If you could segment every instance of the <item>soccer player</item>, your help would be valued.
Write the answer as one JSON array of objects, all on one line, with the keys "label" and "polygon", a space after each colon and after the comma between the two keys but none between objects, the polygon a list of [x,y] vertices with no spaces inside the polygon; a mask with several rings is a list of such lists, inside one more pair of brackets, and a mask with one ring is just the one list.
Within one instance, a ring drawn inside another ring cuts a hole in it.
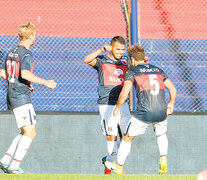
[{"label": "soccer player", "polygon": [[56,82],[53,80],[46,80],[36,76],[32,73],[33,69],[33,57],[29,47],[35,44],[35,26],[31,23],[26,24],[22,25],[18,28],[18,34],[20,39],[20,43],[13,49],[8,53],[7,57],[0,70],[0,76],[8,81],[7,99],[7,103],[8,109],[12,111],[15,117],[18,127],[22,131],[13,140],[9,148],[5,154],[0,161],[0,167],[5,173],[14,174],[22,174],[23,170],[19,167],[22,160],[26,154],[32,142],[36,135],[36,116],[30,97],[30,93],[32,89],[31,82],[44,85],[49,88],[54,89],[56,86]]},{"label": "soccer player", "polygon": [[[125,82],[121,92],[116,106],[112,114],[116,117],[118,114],[122,105],[126,100],[129,93],[134,84],[136,92],[137,100],[137,108],[134,116],[132,116],[129,122],[122,138],[118,152],[117,162],[113,162],[105,161],[105,166],[112,170],[117,174],[123,174],[123,166],[127,157],[130,152],[132,140],[137,136],[145,133],[146,128],[152,123],[157,140],[158,145],[160,153],[160,167],[159,174],[165,174],[167,171],[167,161],[168,139],[166,135],[167,129],[167,114],[172,114],[174,109],[174,105],[176,96],[176,89],[171,81],[163,70],[149,63],[144,60],[145,54],[144,49],[138,45],[133,45],[135,46],[130,46],[127,50],[129,57],[131,66],[126,73],[125,78]],[[170,98],[168,105],[166,104],[165,99],[165,87],[169,90]]]},{"label": "soccer player", "polygon": [[[98,99],[100,119],[101,121],[101,126],[103,134],[106,135],[107,141],[107,145],[108,155],[102,159],[103,161],[107,160],[112,161],[116,160],[117,154],[117,138],[118,130],[122,134],[128,122],[131,117],[128,105],[129,104],[125,101],[120,109],[120,114],[116,117],[113,116],[113,110],[117,101],[122,88],[124,83],[124,78],[125,74],[128,69],[128,57],[124,56],[125,50],[125,42],[124,38],[120,36],[117,36],[111,39],[111,45],[104,45],[99,49],[93,52],[85,57],[84,62],[97,70],[99,83],[98,90],[99,99]],[[111,170],[108,170],[105,166],[105,174],[111,174]],[[107,52],[109,51],[111,52],[105,55],[99,55],[103,52]]]}]

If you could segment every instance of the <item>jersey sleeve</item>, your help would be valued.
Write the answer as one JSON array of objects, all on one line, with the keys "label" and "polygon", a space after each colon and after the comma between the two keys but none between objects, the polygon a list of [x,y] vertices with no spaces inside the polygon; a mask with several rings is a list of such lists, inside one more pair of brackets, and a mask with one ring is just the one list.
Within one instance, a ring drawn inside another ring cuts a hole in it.
[{"label": "jersey sleeve", "polygon": [[168,79],[169,78],[167,74],[162,70],[161,73],[163,75],[164,79],[164,81]]},{"label": "jersey sleeve", "polygon": [[101,61],[103,58],[103,56],[97,56],[96,58],[97,62],[95,66],[92,67],[98,71],[99,70],[101,65]]},{"label": "jersey sleeve", "polygon": [[31,72],[32,66],[32,55],[30,54],[25,54],[22,59],[21,62],[21,70],[26,69],[26,70],[30,70]]},{"label": "jersey sleeve", "polygon": [[125,77],[125,81],[128,80],[132,81],[133,84],[134,82],[134,75],[133,71],[131,71],[130,69],[126,72]]}]

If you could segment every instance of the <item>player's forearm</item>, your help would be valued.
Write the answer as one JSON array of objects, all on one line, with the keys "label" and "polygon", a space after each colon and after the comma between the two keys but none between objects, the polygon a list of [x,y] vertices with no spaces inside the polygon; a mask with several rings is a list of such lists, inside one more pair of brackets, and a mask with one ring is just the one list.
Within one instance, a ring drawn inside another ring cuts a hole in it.
[{"label": "player's forearm", "polygon": [[98,50],[91,53],[84,58],[84,62],[87,64],[90,64],[98,55],[102,53],[101,47],[99,50],[98,48]]},{"label": "player's forearm", "polygon": [[22,78],[33,83],[41,84],[42,85],[46,85],[47,81],[47,80],[41,78],[33,74],[31,71],[27,70],[22,70],[21,73]]},{"label": "player's forearm", "polygon": [[6,71],[4,69],[0,69],[0,77],[6,80],[7,80],[7,78]]},{"label": "player's forearm", "polygon": [[118,100],[116,107],[119,108],[124,104],[127,99],[128,95],[126,95],[121,93]]},{"label": "player's forearm", "polygon": [[166,88],[169,90],[170,98],[170,99],[169,103],[174,105],[177,92],[177,91],[174,85],[170,79],[167,79],[164,83]]},{"label": "player's forearm", "polygon": [[174,86],[170,89],[169,90],[170,95],[170,99],[169,103],[174,104],[175,102],[177,91],[175,87]]}]

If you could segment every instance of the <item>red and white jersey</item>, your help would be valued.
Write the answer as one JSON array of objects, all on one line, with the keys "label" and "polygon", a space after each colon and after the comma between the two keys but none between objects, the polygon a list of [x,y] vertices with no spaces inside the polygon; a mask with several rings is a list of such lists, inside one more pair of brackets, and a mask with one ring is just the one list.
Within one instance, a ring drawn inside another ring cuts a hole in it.
[{"label": "red and white jersey", "polygon": [[112,60],[108,55],[103,55],[105,56],[99,56],[95,59],[97,59],[97,63],[94,67],[94,69],[96,69],[98,73],[99,86],[98,87],[98,96],[99,94],[98,104],[102,104],[115,105],[117,102],[120,93],[124,84],[124,79],[126,71],[127,73],[128,67],[128,59],[125,55],[120,59],[117,61]]}]

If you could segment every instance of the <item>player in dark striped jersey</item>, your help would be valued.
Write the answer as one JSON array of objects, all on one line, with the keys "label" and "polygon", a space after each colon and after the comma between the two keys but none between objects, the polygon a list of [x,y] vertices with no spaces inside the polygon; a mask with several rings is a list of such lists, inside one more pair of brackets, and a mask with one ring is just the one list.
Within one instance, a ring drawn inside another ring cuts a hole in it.
[{"label": "player in dark striped jersey", "polygon": [[[113,116],[113,110],[117,102],[118,98],[123,86],[125,74],[128,69],[128,57],[124,56],[125,50],[125,40],[119,36],[112,38],[111,45],[104,45],[98,50],[93,52],[85,57],[84,62],[96,69],[98,73],[98,78],[99,82],[98,91],[99,99],[98,99],[100,119],[101,121],[101,126],[103,133],[107,138],[107,144],[108,156],[102,160],[104,161],[107,160],[113,161],[116,160],[117,154],[117,140],[118,126],[120,127],[121,133],[124,131],[131,117],[127,101],[126,103],[125,101],[120,109],[120,115],[116,117]],[[105,174],[111,174],[111,171],[105,168]],[[108,52],[106,51],[110,51],[110,53],[105,55],[99,55],[103,52]]]},{"label": "player in dark striped jersey", "polygon": [[32,73],[33,69],[33,57],[29,47],[35,44],[35,27],[32,23],[28,23],[19,27],[18,34],[20,39],[20,43],[8,53],[7,57],[0,70],[0,76],[8,81],[7,100],[7,104],[8,108],[12,111],[15,117],[18,127],[22,132],[14,138],[11,145],[6,153],[0,161],[0,168],[6,173],[18,174],[22,174],[23,170],[19,167],[21,161],[26,154],[32,142],[36,135],[36,114],[32,105],[30,97],[30,93],[32,89],[31,82],[44,85],[49,88],[53,89],[56,87],[56,83],[52,80],[46,80],[36,76]]},{"label": "player in dark striped jersey", "polygon": [[[153,125],[154,131],[157,138],[157,143],[159,148],[160,154],[160,167],[159,174],[165,174],[167,171],[167,161],[168,139],[166,135],[167,129],[167,114],[172,114],[174,109],[174,105],[176,96],[176,89],[171,81],[163,70],[149,63],[144,60],[145,56],[144,50],[140,45],[135,45],[128,48],[127,50],[130,60],[131,67],[129,69],[126,73],[125,78],[125,82],[123,88],[121,92],[116,106],[113,112],[114,116],[117,116],[123,103],[125,102],[132,87],[134,84],[137,98],[137,107],[134,117],[133,115],[124,133],[118,152],[117,162],[112,162],[106,161],[105,164],[108,168],[113,170],[116,174],[123,174],[123,166],[125,161],[127,157],[130,152],[132,140],[137,136],[145,133],[146,128],[151,124]],[[170,100],[168,104],[166,104],[165,99],[165,87],[169,90]]]}]

